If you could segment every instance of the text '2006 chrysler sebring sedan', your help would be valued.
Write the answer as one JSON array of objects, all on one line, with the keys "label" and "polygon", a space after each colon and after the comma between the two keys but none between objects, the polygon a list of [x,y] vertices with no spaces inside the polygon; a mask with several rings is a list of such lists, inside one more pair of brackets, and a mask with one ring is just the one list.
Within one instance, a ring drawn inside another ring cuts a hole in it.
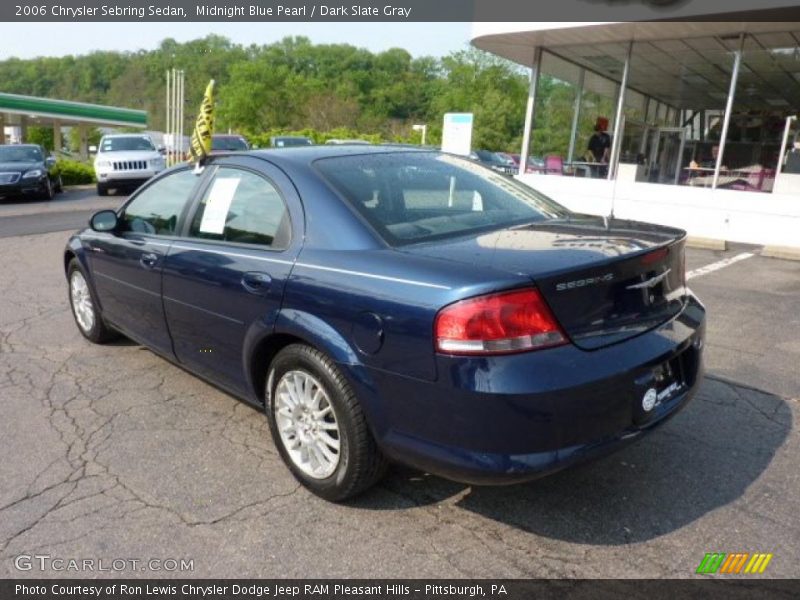
[{"label": "text '2006 chrysler sebring sedan'", "polygon": [[467,160],[438,152],[358,146],[319,146],[212,156],[199,176],[188,164],[166,171],[137,192],[120,210],[95,213],[88,228],[70,238],[64,256],[71,306],[81,334],[99,343],[120,332],[246,401],[265,408],[275,444],[294,475],[316,494],[332,500],[347,499],[374,484],[390,459],[462,482],[493,484],[529,480],[622,446],[664,422],[688,402],[701,379],[705,310],[685,285],[684,232],[646,224],[578,215],[505,176]]}]

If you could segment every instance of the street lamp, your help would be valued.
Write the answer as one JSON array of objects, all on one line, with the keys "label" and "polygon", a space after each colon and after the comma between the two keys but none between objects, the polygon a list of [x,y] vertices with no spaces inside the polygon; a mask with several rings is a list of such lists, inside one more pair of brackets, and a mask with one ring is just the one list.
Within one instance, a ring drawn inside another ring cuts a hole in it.
[{"label": "street lamp", "polygon": [[425,145],[426,137],[427,125],[425,124],[415,124],[411,126],[414,131],[420,131],[422,132],[421,141],[421,145]]}]

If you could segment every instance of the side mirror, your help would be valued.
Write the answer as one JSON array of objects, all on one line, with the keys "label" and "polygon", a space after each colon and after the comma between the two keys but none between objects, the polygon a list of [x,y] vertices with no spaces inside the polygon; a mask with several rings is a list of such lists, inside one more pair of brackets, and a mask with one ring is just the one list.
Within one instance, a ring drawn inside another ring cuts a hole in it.
[{"label": "side mirror", "polygon": [[88,149],[90,153],[97,153],[97,146],[93,145],[90,145]]},{"label": "side mirror", "polygon": [[166,147],[162,145],[159,145],[157,149],[158,152],[163,155],[166,154]]},{"label": "side mirror", "polygon": [[55,166],[56,164],[56,158],[51,156],[45,159],[45,164],[47,168],[51,168]]},{"label": "side mirror", "polygon": [[89,224],[92,229],[99,232],[110,232],[115,230],[118,225],[118,217],[114,210],[102,210],[91,216]]},{"label": "side mirror", "polygon": [[253,144],[251,148],[252,149],[259,149],[259,145],[257,144]]}]

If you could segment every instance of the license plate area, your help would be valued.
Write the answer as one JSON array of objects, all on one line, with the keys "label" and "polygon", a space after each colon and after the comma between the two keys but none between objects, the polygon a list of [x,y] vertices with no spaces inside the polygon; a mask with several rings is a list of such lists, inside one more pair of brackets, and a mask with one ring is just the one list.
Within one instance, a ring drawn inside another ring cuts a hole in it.
[{"label": "license plate area", "polygon": [[653,371],[653,380],[657,396],[656,406],[660,405],[671,400],[685,389],[685,378],[682,358],[680,355],[656,367]]}]

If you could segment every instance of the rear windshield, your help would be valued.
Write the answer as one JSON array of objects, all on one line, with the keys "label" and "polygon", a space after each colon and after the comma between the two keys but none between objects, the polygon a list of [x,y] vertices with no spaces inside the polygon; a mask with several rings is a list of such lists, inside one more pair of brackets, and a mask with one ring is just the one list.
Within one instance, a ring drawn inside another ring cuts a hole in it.
[{"label": "rear windshield", "polygon": [[212,137],[212,150],[223,151],[244,151],[249,149],[244,139],[237,137]]},{"label": "rear windshield", "polygon": [[274,147],[304,146],[312,145],[312,141],[310,139],[302,137],[277,137],[272,140]]},{"label": "rear windshield", "polygon": [[100,151],[103,152],[126,151],[151,151],[155,150],[154,146],[149,138],[140,136],[133,136],[129,137],[118,137],[106,138],[102,140]]},{"label": "rear windshield", "polygon": [[548,198],[512,179],[469,161],[448,154],[419,152],[343,156],[317,160],[315,165],[325,178],[374,228],[390,245],[399,245],[566,217],[569,211]]}]

